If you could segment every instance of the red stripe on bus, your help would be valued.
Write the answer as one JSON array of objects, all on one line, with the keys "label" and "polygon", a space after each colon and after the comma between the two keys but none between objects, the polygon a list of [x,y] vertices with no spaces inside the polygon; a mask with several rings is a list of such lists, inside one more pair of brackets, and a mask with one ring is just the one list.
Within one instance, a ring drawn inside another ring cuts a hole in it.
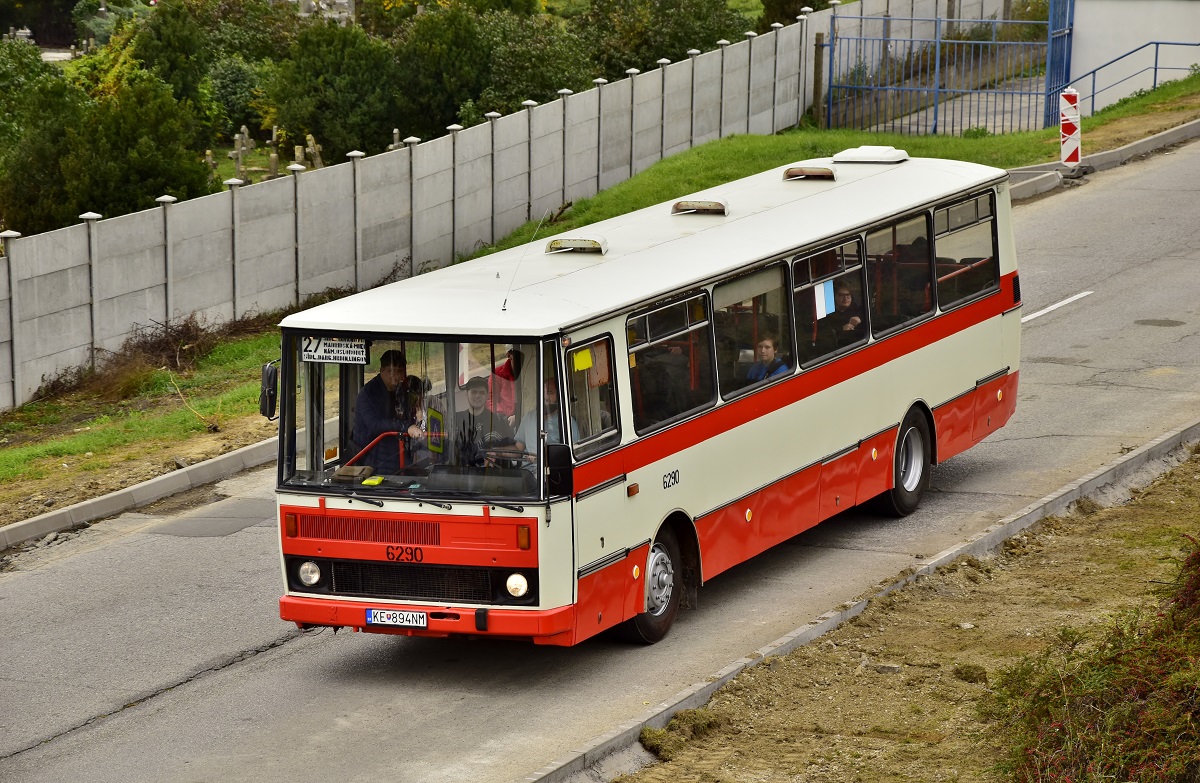
[{"label": "red stripe on bus", "polygon": [[918,326],[887,338],[848,355],[732,402],[721,405],[688,421],[640,439],[611,453],[577,466],[574,474],[576,494],[625,473],[631,472],[740,426],[751,420],[778,410],[980,323],[999,316],[1011,307],[1014,272],[1002,278],[1000,289],[996,294],[932,319]]}]

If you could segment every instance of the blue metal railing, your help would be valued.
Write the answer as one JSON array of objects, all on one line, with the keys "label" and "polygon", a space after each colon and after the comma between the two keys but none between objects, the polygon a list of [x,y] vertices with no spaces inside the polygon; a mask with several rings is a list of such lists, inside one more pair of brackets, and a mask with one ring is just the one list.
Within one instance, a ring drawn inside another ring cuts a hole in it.
[{"label": "blue metal railing", "polygon": [[[1159,71],[1191,71],[1191,67],[1159,66],[1161,46],[1200,48],[1200,43],[1180,42],[1167,42],[1153,41],[1136,48],[1095,68],[1068,82],[1065,86],[1077,85],[1090,77],[1091,91],[1087,97],[1090,101],[1089,114],[1095,113],[1095,97],[1149,71],[1153,71],[1152,90],[1159,85]],[[1101,71],[1134,55],[1151,46],[1155,47],[1153,65],[1142,68],[1098,90],[1096,86],[1097,78]]]}]

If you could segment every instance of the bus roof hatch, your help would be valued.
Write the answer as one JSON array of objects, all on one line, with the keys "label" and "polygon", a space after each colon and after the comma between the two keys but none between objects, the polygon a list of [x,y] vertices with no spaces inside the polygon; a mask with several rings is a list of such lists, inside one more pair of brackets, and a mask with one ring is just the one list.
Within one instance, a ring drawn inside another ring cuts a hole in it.
[{"label": "bus roof hatch", "polygon": [[899,163],[908,159],[908,152],[888,146],[865,145],[855,148],[847,149],[835,154],[832,159],[834,163]]}]

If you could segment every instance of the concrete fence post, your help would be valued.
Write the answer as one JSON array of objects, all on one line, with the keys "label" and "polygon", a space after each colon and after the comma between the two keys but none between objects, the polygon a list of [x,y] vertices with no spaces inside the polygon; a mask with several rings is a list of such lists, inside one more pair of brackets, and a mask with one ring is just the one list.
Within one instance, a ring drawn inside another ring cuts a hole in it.
[{"label": "concrete fence post", "polygon": [[665,67],[672,62],[664,57],[656,61],[659,68],[661,78],[660,95],[661,110],[660,123],[660,145],[659,160],[663,159],[666,155],[665,140],[665,133],[667,121],[666,90],[666,78]]},{"label": "concrete fence post", "polygon": [[598,193],[601,189],[602,158],[603,144],[603,86],[609,82],[603,78],[597,78],[592,81],[596,85],[597,93],[598,108],[597,115],[597,146],[596,169],[596,192]]},{"label": "concrete fence post", "polygon": [[354,243],[354,289],[357,293],[361,288],[362,243],[360,233],[360,214],[359,206],[361,199],[359,169],[360,161],[367,153],[357,150],[352,150],[346,154],[352,164],[352,219]]},{"label": "concrete fence post", "polygon": [[98,303],[97,290],[97,276],[95,272],[96,259],[98,252],[98,241],[96,225],[97,221],[102,218],[101,214],[89,211],[78,216],[86,222],[88,241],[88,260],[90,303],[90,330],[91,328],[89,359],[89,367],[95,370],[95,356],[97,348],[97,307]]},{"label": "concrete fence post", "polygon": [[287,166],[287,170],[292,174],[294,202],[294,303],[298,306],[301,300],[301,256],[302,228],[300,195],[299,174],[307,169],[301,163],[292,163]]},{"label": "concrete fence post", "polygon": [[731,43],[725,39],[721,39],[717,41],[721,53],[720,60],[719,93],[718,108],[718,138],[724,138],[724,109],[725,87],[725,71],[726,49]]},{"label": "concrete fence post", "polygon": [[807,81],[806,77],[807,71],[806,65],[807,61],[806,51],[808,46],[807,23],[807,15],[814,11],[811,7],[806,6],[801,8],[802,14],[796,17],[801,26],[801,36],[799,51],[799,75],[797,128],[801,123],[801,119],[808,107],[807,102]]},{"label": "concrete fence post", "polygon": [[532,108],[538,105],[537,101],[529,99],[521,102],[526,111],[527,123],[527,211],[526,222],[530,221],[532,217],[533,187],[533,131]]},{"label": "concrete fence post", "polygon": [[567,200],[567,152],[568,148],[567,137],[567,129],[568,125],[567,112],[567,104],[568,98],[574,92],[566,87],[557,91],[562,104],[562,170],[560,204],[565,204]]},{"label": "concrete fence post", "polygon": [[10,348],[11,377],[12,381],[12,399],[14,409],[20,405],[19,364],[17,332],[18,317],[16,278],[14,268],[12,253],[14,239],[20,238],[21,233],[14,230],[6,230],[0,233],[0,246],[7,261],[7,270],[9,290]]},{"label": "concrete fence post", "polygon": [[170,232],[169,206],[177,201],[176,197],[169,195],[164,195],[156,198],[156,202],[160,204],[163,218],[163,249],[164,299],[164,323],[169,323],[174,314],[173,289],[173,250]]},{"label": "concrete fence post", "polygon": [[814,95],[813,105],[814,111],[814,122],[817,128],[822,128],[825,124],[824,102],[821,93],[821,87],[824,77],[824,60],[825,34],[818,31],[815,35],[814,50],[814,69],[813,73]]},{"label": "concrete fence post", "polygon": [[410,187],[410,219],[409,223],[410,261],[410,276],[414,275],[417,268],[416,253],[417,242],[415,234],[416,224],[416,196],[417,190],[414,175],[415,171],[414,166],[415,148],[422,140],[414,135],[401,140],[408,147],[408,175]]},{"label": "concrete fence post", "polygon": [[771,133],[773,136],[777,131],[778,86],[779,84],[779,48],[780,32],[784,26],[781,22],[775,22],[770,25],[773,31],[774,35],[773,72],[772,90]]},{"label": "concrete fence post", "polygon": [[491,111],[484,114],[489,123],[490,143],[491,192],[490,199],[490,223],[489,230],[490,242],[494,244],[496,240],[495,230],[497,209],[496,198],[497,187],[496,178],[496,155],[495,132],[495,121],[502,116],[499,112]]},{"label": "concrete fence post", "polygon": [[629,179],[635,175],[636,146],[636,77],[641,71],[636,68],[629,68],[625,72],[631,84],[630,89],[631,96],[630,101],[629,146]]},{"label": "concrete fence post", "polygon": [[457,124],[448,125],[446,129],[450,133],[451,141],[451,248],[451,264],[457,252],[457,172],[458,168],[457,149],[457,135],[464,127]]},{"label": "concrete fence post", "polygon": [[748,31],[744,34],[747,40],[748,50],[748,66],[746,104],[746,127],[745,131],[748,135],[751,131],[752,103],[753,75],[754,57],[753,46],[757,33],[752,31]]},{"label": "concrete fence post", "polygon": [[241,255],[239,187],[245,183],[241,180],[234,177],[223,182],[228,187],[231,197],[231,288],[232,319],[236,321],[241,311],[239,304],[239,297],[238,272]]},{"label": "concrete fence post", "polygon": [[695,129],[696,95],[696,58],[701,52],[697,49],[693,48],[686,51],[691,63],[690,107],[689,112],[689,148],[695,146]]}]

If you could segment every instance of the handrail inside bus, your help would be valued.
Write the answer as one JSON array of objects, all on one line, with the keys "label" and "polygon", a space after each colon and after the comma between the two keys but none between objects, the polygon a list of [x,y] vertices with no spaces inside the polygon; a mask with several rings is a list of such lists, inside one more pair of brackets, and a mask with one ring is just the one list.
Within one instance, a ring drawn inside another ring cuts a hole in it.
[{"label": "handrail inside bus", "polygon": [[[401,433],[399,431],[383,432],[374,439],[365,447],[344,464],[345,467],[351,466],[379,443],[383,438],[390,437],[400,437]],[[401,447],[400,454],[400,466],[404,467],[404,459],[403,450]]]}]

